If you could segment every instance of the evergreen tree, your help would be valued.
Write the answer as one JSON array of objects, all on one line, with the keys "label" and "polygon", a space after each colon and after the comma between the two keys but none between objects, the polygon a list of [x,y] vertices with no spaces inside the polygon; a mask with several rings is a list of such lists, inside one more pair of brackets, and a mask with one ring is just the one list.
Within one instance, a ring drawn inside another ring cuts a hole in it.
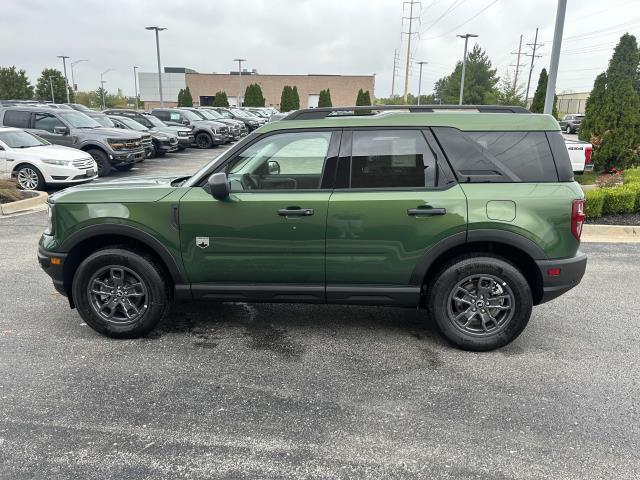
[{"label": "evergreen tree", "polygon": [[247,86],[244,99],[243,105],[253,107],[264,107],[265,101],[260,85],[256,84],[252,84]]},{"label": "evergreen tree", "polygon": [[601,125],[602,131],[598,149],[594,152],[594,158],[597,167],[608,169],[613,166],[623,169],[639,162],[640,158],[640,99],[635,87],[638,66],[640,62],[640,54],[636,38],[629,34],[624,34],[615,49],[607,70],[604,102],[596,125]]},{"label": "evergreen tree", "polygon": [[178,107],[182,107],[185,106],[184,103],[184,89],[180,89],[178,93],[177,100],[177,105]]},{"label": "evergreen tree", "polygon": [[[547,87],[548,81],[548,74],[545,68],[543,68],[540,74],[537,87],[529,110],[533,113],[543,113]],[[554,93],[554,102],[552,111],[552,115],[557,118],[558,117],[558,113],[556,105],[557,103],[557,97]]]},{"label": "evergreen tree", "polygon": [[228,97],[227,96],[226,92],[222,91],[217,91],[214,97],[213,104],[213,106],[218,107],[229,107]]},{"label": "evergreen tree", "polygon": [[318,107],[332,107],[332,103],[330,93],[330,89],[325,89],[327,90],[321,90],[319,96]]},{"label": "evergreen tree", "polygon": [[18,71],[14,65],[10,67],[0,67],[0,99],[15,99],[17,100],[28,99],[33,99],[33,92],[34,88],[29,83],[25,70],[22,69]]},{"label": "evergreen tree", "polygon": [[497,94],[496,103],[500,105],[517,106],[525,106],[524,96],[522,91],[518,86],[514,84],[510,74],[507,72],[505,76],[501,78],[497,88]]},{"label": "evergreen tree", "polygon": [[183,106],[188,107],[193,107],[193,99],[190,90],[188,86],[186,86],[183,93],[183,97],[182,102],[183,100]]},{"label": "evergreen tree", "polygon": [[300,109],[300,101],[297,86],[293,86],[292,93],[292,110],[296,110]]},{"label": "evergreen tree", "polygon": [[363,105],[372,105],[369,89],[363,93]]},{"label": "evergreen tree", "polygon": [[364,103],[364,93],[362,89],[359,89],[357,96],[355,105],[358,106],[366,105]]},{"label": "evergreen tree", "polygon": [[[54,101],[60,103],[66,102],[66,92],[64,76],[59,70],[52,68],[44,68],[36,84],[35,91],[35,98],[41,100],[45,100]],[[54,100],[51,96],[51,83],[53,86]]]},{"label": "evergreen tree", "polygon": [[606,73],[604,72],[596,77],[593,88],[586,102],[585,111],[585,116],[580,125],[579,134],[579,139],[585,141],[591,141],[592,137],[599,137],[602,132],[602,118],[601,114],[605,99],[606,86],[607,80]]},{"label": "evergreen tree", "polygon": [[280,112],[288,112],[293,110],[292,105],[292,90],[290,86],[286,85],[282,89],[280,104]]}]

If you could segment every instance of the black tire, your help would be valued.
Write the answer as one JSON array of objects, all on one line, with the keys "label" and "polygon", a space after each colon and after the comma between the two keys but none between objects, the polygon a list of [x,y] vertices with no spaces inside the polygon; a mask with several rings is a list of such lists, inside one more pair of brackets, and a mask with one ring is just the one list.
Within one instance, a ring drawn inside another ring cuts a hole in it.
[{"label": "black tire", "polygon": [[134,167],[134,163],[128,163],[130,164],[121,165],[114,167],[119,171],[129,171]]},{"label": "black tire", "polygon": [[111,164],[107,155],[104,151],[97,149],[91,149],[86,152],[92,156],[96,163],[98,168],[98,176],[101,177],[108,176],[111,172]]},{"label": "black tire", "polygon": [[[479,351],[487,351],[502,347],[517,338],[526,326],[530,318],[532,309],[532,295],[528,282],[516,267],[502,258],[485,254],[471,256],[459,257],[443,267],[427,288],[427,307],[430,318],[434,320],[441,333],[450,343],[464,350]],[[474,284],[474,279],[479,279],[475,290],[469,286]],[[464,292],[475,292],[475,297]],[[493,306],[487,308],[487,301]],[[459,284],[464,288],[458,289]]]},{"label": "black tire", "polygon": [[568,125],[565,130],[566,133],[569,134],[573,133],[571,127]]},{"label": "black tire", "polygon": [[196,135],[195,140],[195,144],[201,149],[207,149],[212,147],[213,145],[213,138],[208,133],[204,132],[201,132]]},{"label": "black tire", "polygon": [[40,171],[35,166],[28,164],[19,165],[15,170],[16,178],[19,189],[30,191],[44,190],[45,186],[44,178]]},{"label": "black tire", "polygon": [[[72,289],[73,297],[78,311],[83,320],[94,330],[104,335],[114,338],[135,338],[146,335],[165,317],[169,310],[170,299],[166,275],[151,257],[142,252],[131,250],[126,247],[115,246],[96,251],[83,260],[74,275]],[[118,281],[108,282],[109,278],[121,278],[122,291],[113,292],[118,286]],[[133,284],[137,281],[141,285],[138,290],[124,289],[125,285]],[[111,292],[106,295],[100,295],[90,291],[96,288]],[[100,284],[93,281],[95,277],[102,278],[103,273],[108,279]],[[135,292],[130,298],[126,292]],[[118,302],[127,302],[133,307]],[[143,297],[136,294],[143,291]],[[110,313],[112,320],[107,318]],[[101,301],[103,310],[100,310]],[[131,319],[130,314],[136,317]]]}]

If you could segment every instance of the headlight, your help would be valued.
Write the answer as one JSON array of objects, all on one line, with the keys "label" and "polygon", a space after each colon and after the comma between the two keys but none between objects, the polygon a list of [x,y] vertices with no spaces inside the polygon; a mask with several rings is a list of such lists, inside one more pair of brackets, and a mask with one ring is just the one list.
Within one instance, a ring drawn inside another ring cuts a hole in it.
[{"label": "headlight", "polygon": [[189,135],[189,132],[185,131],[179,131],[178,134],[178,136],[185,137]]},{"label": "headlight", "polygon": [[48,159],[41,159],[42,162],[47,164],[59,166],[69,166],[71,165],[73,161],[72,160],[68,160]]},{"label": "headlight", "polygon": [[156,138],[160,140],[168,140],[169,138],[168,136],[164,135],[156,135]]},{"label": "headlight", "polygon": [[53,235],[55,230],[54,228],[55,224],[54,208],[54,204],[48,202],[47,207],[48,205],[47,220],[47,227],[44,233],[48,235]]}]

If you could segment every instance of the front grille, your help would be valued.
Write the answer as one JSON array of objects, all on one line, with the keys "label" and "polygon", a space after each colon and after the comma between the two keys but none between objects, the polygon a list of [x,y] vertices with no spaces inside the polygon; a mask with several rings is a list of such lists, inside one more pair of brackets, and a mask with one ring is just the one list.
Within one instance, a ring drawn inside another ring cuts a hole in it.
[{"label": "front grille", "polygon": [[142,138],[141,142],[143,146],[147,146],[151,145],[152,141],[152,137],[150,135],[146,135]]},{"label": "front grille", "polygon": [[229,130],[228,127],[220,127],[218,130],[219,133],[225,135],[223,134],[228,134]]},{"label": "front grille", "polygon": [[126,149],[133,149],[140,148],[142,144],[141,140],[135,139],[125,139],[127,140],[122,140],[123,148]]},{"label": "front grille", "polygon": [[93,168],[94,164],[94,163],[93,159],[79,159],[77,160],[73,160],[72,164],[74,168],[81,169],[86,169]]}]

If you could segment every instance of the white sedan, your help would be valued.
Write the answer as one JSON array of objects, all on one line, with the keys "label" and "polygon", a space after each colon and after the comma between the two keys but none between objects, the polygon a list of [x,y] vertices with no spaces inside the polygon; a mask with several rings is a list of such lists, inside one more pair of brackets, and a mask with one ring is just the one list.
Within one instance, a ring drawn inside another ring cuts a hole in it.
[{"label": "white sedan", "polygon": [[17,128],[0,127],[0,177],[13,178],[17,180],[19,187],[25,190],[41,190],[48,186],[66,186],[91,181],[97,177],[97,165],[89,154],[81,150],[52,144],[37,136]]}]

